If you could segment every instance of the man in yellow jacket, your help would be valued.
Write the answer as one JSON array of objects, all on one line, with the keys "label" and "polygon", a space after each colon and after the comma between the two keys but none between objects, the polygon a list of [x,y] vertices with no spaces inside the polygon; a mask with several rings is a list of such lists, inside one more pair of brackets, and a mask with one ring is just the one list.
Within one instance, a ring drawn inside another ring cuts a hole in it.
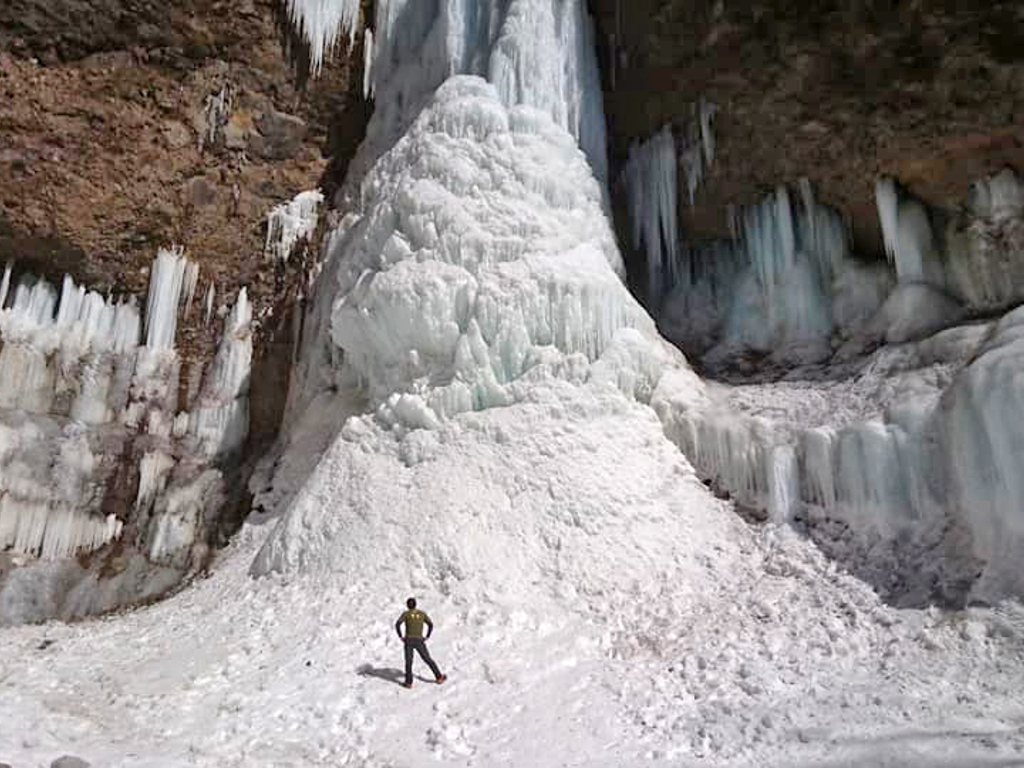
[{"label": "man in yellow jacket", "polygon": [[[400,639],[404,640],[405,664],[405,676],[404,687],[411,688],[413,681],[412,673],[413,651],[417,652],[423,661],[429,666],[435,677],[436,682],[440,684],[446,680],[446,676],[442,674],[430,655],[425,642],[430,636],[433,630],[433,624],[428,615],[417,609],[417,604],[415,598],[409,598],[406,604],[408,610],[402,613],[395,625],[396,631]],[[426,637],[422,633],[425,624],[427,628]],[[405,634],[403,638],[402,628],[405,624]]]}]

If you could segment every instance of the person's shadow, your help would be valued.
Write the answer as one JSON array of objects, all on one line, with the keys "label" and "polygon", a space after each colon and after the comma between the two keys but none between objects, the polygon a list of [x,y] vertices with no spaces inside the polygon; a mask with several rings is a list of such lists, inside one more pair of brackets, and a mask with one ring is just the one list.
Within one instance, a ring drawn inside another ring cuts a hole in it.
[{"label": "person's shadow", "polygon": [[[356,669],[357,674],[363,677],[372,677],[396,684],[401,684],[404,680],[404,673],[401,669],[386,667],[375,667],[370,664],[363,664]],[[415,678],[424,682],[434,682],[430,679],[419,675],[414,675]]]}]

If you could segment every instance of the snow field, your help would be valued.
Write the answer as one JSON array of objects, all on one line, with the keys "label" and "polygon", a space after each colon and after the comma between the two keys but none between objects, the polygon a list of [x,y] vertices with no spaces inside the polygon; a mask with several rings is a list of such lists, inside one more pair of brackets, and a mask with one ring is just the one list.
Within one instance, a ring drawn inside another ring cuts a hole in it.
[{"label": "snow field", "polygon": [[[556,765],[828,765],[841,758],[924,766],[952,754],[966,764],[998,764],[1023,750],[1024,615],[1012,606],[951,616],[929,611],[895,611],[784,526],[749,527],[703,488],[649,410],[602,384],[579,388],[554,381],[538,401],[454,417],[436,433],[417,430],[399,438],[378,428],[340,436],[298,496],[291,515],[274,526],[248,526],[207,577],[165,602],[124,615],[75,624],[6,629],[0,653],[0,760],[34,767],[68,751],[107,766]],[[418,679],[411,692],[397,686],[402,651],[392,627],[407,595],[415,593],[437,624],[430,651],[451,679],[442,687]],[[306,559],[280,557],[282,540],[297,536]],[[410,447],[433,436],[431,451]],[[253,580],[269,564],[283,570]]]}]

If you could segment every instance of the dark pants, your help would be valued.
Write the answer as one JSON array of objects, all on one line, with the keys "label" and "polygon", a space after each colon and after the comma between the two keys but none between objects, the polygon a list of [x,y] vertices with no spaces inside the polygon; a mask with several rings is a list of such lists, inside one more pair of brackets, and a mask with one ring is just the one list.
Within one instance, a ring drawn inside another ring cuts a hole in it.
[{"label": "dark pants", "polygon": [[413,679],[412,675],[413,653],[414,649],[418,653],[420,657],[430,668],[436,678],[440,678],[441,674],[436,664],[431,657],[425,643],[424,638],[405,638],[404,643],[405,665],[405,680],[406,684],[411,684]]}]

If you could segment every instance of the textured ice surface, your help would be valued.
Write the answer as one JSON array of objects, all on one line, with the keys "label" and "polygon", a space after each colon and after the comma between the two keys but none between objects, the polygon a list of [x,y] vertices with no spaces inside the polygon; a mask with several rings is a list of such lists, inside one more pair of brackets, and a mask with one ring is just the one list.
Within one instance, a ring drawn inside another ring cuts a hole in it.
[{"label": "textured ice surface", "polygon": [[493,84],[505,106],[525,105],[537,108],[574,136],[588,158],[596,176],[604,180],[607,168],[605,129],[600,78],[595,51],[593,23],[582,0],[385,0],[376,3],[372,84],[376,107],[368,130],[373,158],[399,138],[442,82],[454,74],[480,75]]},{"label": "textured ice surface", "polygon": [[505,108],[493,86],[478,78],[462,76],[446,81],[409,131],[377,164],[363,182],[364,215],[357,227],[358,236],[346,239],[332,257],[341,265],[331,324],[333,342],[343,351],[345,366],[358,375],[378,403],[395,393],[411,390],[396,412],[419,421],[428,416],[411,405],[419,398],[438,416],[509,402],[517,396],[510,385],[547,358],[579,355],[586,361],[596,360],[621,328],[638,328],[653,339],[653,324],[621,283],[621,261],[603,210],[602,191],[571,137],[532,107]]}]

